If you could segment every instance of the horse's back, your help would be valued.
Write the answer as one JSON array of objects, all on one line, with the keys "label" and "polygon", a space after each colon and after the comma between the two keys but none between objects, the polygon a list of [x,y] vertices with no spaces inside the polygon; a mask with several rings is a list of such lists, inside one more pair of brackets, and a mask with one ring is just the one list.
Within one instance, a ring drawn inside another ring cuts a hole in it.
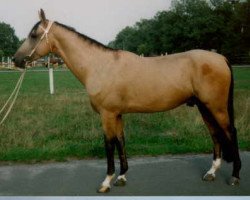
[{"label": "horse's back", "polygon": [[[225,58],[222,56],[216,53],[200,50],[194,50],[165,56],[146,58],[137,56],[134,54],[127,52],[120,52],[119,58],[114,69],[112,76],[108,79],[110,82],[104,91],[102,98],[102,105],[108,109],[124,112],[154,112],[168,110],[176,107],[184,103],[193,96],[196,96],[205,101],[208,101],[209,96],[216,92],[217,98],[221,91],[222,92],[227,92],[228,86],[228,82],[227,78],[229,69],[226,65]],[[226,88],[222,91],[220,85]]]}]

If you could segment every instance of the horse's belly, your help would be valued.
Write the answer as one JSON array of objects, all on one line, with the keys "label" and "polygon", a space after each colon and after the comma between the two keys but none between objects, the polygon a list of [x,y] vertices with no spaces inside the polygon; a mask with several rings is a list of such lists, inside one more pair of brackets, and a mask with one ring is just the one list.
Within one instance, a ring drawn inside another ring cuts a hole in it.
[{"label": "horse's belly", "polygon": [[157,95],[148,95],[142,96],[138,98],[134,98],[129,101],[128,101],[125,112],[159,112],[173,109],[186,102],[191,96],[191,94],[183,93],[179,93],[177,92],[172,94],[166,95],[164,94],[159,96]]}]

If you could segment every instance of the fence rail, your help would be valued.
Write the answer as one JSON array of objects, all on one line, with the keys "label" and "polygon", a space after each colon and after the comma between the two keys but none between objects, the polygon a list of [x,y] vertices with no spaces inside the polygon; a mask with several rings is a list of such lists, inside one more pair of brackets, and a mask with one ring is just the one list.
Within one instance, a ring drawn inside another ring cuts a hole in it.
[{"label": "fence rail", "polygon": [[233,56],[231,60],[231,61],[233,64],[246,65],[248,64],[249,66],[250,62],[250,54],[240,54]]}]

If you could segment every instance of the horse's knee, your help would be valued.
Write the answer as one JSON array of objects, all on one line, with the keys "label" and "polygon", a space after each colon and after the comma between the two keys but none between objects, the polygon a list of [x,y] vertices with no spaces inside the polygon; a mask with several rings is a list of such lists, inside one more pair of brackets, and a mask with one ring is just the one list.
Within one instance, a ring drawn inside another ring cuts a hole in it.
[{"label": "horse's knee", "polygon": [[102,123],[103,129],[107,138],[111,140],[112,139],[117,137],[118,135],[122,133],[123,127],[122,121],[120,116],[113,113],[105,112],[103,113],[102,114]]}]

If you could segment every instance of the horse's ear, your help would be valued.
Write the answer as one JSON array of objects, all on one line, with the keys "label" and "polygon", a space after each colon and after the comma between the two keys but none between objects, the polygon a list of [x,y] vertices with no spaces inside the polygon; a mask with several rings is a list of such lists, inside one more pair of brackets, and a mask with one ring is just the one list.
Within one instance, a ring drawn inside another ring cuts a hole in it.
[{"label": "horse's ear", "polygon": [[39,17],[42,23],[45,23],[46,22],[46,18],[45,13],[43,9],[39,9],[41,10],[37,13],[39,13]]}]

